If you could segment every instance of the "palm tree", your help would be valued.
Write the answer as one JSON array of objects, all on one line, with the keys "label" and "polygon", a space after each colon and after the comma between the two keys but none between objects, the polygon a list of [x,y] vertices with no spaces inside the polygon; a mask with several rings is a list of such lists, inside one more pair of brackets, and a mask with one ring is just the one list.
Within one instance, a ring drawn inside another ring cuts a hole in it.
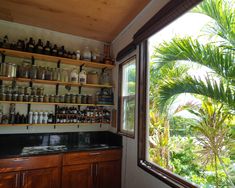
[{"label": "palm tree", "polygon": [[[157,111],[159,117],[167,113],[172,104],[178,96],[184,93],[188,93],[196,96],[200,96],[200,98],[210,100],[218,104],[222,104],[221,110],[228,109],[227,114],[234,114],[235,110],[235,0],[227,0],[227,2],[220,0],[205,0],[198,6],[191,11],[193,12],[203,14],[210,17],[212,21],[207,26],[204,30],[205,34],[209,40],[207,43],[201,43],[200,40],[189,37],[180,38],[178,37],[173,38],[170,42],[164,42],[155,48],[153,57],[155,61],[150,70],[151,72],[153,68],[154,76],[162,70],[166,73],[162,79],[153,84],[152,89],[150,84],[150,97],[152,93],[155,95],[154,101],[149,101],[155,105],[152,105]],[[214,129],[206,126],[210,123],[207,118],[212,118],[207,110],[200,109],[201,115],[205,115],[205,119],[198,124],[198,128],[201,130],[200,134],[205,138],[210,136],[211,141],[219,137],[221,146],[224,146],[223,136],[227,135],[227,128],[220,118],[216,123],[218,127]],[[205,69],[208,71],[202,77],[189,75],[186,70],[181,74],[177,74],[182,67],[186,65],[186,69],[191,65],[195,65],[201,69],[199,70]],[[217,169],[217,160],[223,165],[223,162],[219,156],[221,147],[216,150],[217,144],[213,149],[215,168]],[[218,188],[218,177],[217,170],[216,170],[216,183]],[[218,111],[213,111],[219,116],[222,114]],[[205,151],[210,152],[207,144]],[[174,69],[168,67],[174,65]],[[212,136],[209,134],[216,133]],[[199,136],[199,140],[203,141]],[[210,133],[206,135],[209,131]]]}]

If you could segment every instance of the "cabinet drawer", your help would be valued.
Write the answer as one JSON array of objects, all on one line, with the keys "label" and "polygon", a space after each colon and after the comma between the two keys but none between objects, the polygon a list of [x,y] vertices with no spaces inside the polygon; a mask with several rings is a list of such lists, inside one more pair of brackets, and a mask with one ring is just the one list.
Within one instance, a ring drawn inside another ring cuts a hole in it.
[{"label": "cabinet drawer", "polygon": [[121,159],[121,149],[115,149],[113,150],[99,150],[86,152],[82,152],[70,153],[64,154],[63,161],[63,165],[67,165],[82,164],[89,163],[106,161],[119,160]]},{"label": "cabinet drawer", "polygon": [[35,169],[48,168],[52,167],[56,167],[60,165],[61,161],[61,155],[51,155],[47,156],[43,156],[25,157],[12,158],[4,159],[0,159],[0,173],[2,172],[17,171]]}]

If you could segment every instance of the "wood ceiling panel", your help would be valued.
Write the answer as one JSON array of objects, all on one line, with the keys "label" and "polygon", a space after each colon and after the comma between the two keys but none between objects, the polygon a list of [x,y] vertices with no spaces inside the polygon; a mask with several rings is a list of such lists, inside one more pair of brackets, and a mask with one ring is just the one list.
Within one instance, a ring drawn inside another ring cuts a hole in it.
[{"label": "wood ceiling panel", "polygon": [[65,33],[81,36],[107,42],[111,42],[124,27],[148,4],[150,0],[42,0],[38,1],[28,0],[0,0],[0,19],[44,28]]}]

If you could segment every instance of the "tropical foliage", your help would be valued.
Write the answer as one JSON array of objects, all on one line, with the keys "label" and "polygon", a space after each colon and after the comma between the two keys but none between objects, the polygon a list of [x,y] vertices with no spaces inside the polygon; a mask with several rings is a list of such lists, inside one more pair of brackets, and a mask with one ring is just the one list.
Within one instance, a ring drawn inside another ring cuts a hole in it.
[{"label": "tropical foliage", "polygon": [[[190,12],[209,16],[211,21],[205,26],[201,32],[203,40],[199,37],[190,36],[184,37],[175,36],[171,41],[166,41],[155,47],[153,56],[154,62],[150,63],[150,125],[149,136],[150,146],[149,150],[150,154],[150,159],[155,163],[177,174],[182,176],[186,179],[203,187],[230,187],[234,186],[235,175],[234,164],[234,141],[235,107],[235,0],[229,0],[225,1],[219,0],[205,0]],[[201,74],[190,74],[192,69]]]}]

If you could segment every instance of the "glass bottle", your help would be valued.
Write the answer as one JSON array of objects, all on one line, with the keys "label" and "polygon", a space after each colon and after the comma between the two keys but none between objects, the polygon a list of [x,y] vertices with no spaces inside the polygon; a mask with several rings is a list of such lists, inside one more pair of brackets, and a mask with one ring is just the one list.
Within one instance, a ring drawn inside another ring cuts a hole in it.
[{"label": "glass bottle", "polygon": [[47,41],[45,46],[44,47],[44,51],[43,49],[44,54],[49,55],[51,55],[51,45],[49,41]]},{"label": "glass bottle", "polygon": [[35,52],[41,54],[43,53],[43,43],[40,38],[39,40],[38,38],[38,41],[35,47]]},{"label": "glass bottle", "polygon": [[56,56],[58,55],[58,49],[56,43],[53,48],[51,50],[51,55]]},{"label": "glass bottle", "polygon": [[79,83],[84,84],[86,84],[87,80],[87,75],[85,71],[83,69],[79,74]]},{"label": "glass bottle", "polygon": [[58,55],[59,57],[63,57],[64,53],[64,46],[60,46],[62,47],[58,50]]},{"label": "glass bottle", "polygon": [[9,40],[7,35],[5,35],[3,39],[3,41],[2,48],[6,48],[9,49],[10,47],[10,45]]},{"label": "glass bottle", "polygon": [[70,81],[76,83],[78,82],[78,76],[79,78],[78,74],[79,76],[78,71],[77,69],[73,69],[73,71],[71,71],[70,76]]},{"label": "glass bottle", "polygon": [[91,61],[91,50],[90,52],[89,47],[85,47],[84,51],[83,49],[83,55],[82,53],[83,59],[83,60],[87,61]]},{"label": "glass bottle", "polygon": [[35,43],[32,37],[31,36],[27,44],[26,45],[26,51],[30,52],[34,52],[35,44]]},{"label": "glass bottle", "polygon": [[33,79],[37,79],[37,66],[35,65],[34,64],[31,68],[30,74],[30,78]]}]

